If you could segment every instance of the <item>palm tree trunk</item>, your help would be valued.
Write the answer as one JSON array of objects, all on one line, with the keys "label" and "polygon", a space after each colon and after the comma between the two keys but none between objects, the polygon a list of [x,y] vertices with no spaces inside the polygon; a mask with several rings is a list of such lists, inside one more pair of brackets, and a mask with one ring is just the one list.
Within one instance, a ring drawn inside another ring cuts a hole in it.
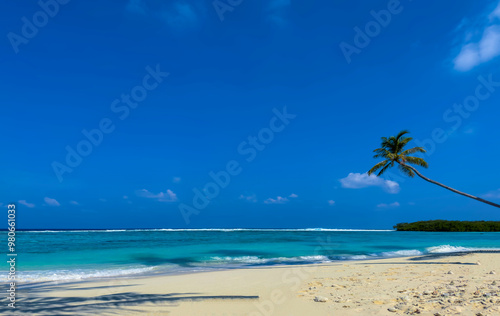
[{"label": "palm tree trunk", "polygon": [[459,191],[435,181],[428,178],[424,176],[418,171],[413,167],[406,164],[404,164],[404,166],[409,168],[413,171],[420,177],[425,180],[429,182],[437,185],[449,190],[453,192],[473,199],[493,206],[500,208],[500,205],[483,199],[463,192]]}]

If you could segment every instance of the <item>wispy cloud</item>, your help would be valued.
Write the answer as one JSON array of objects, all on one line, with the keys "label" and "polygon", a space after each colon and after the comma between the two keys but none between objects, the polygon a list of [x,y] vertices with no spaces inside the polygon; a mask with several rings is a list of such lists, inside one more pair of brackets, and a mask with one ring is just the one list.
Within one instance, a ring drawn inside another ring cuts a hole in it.
[{"label": "wispy cloud", "polygon": [[73,200],[73,201],[68,202],[73,205],[80,205],[78,202]]},{"label": "wispy cloud", "polygon": [[170,27],[178,30],[181,29],[191,28],[197,26],[199,20],[197,14],[192,6],[186,2],[177,2],[163,12],[163,16]]},{"label": "wispy cloud", "polygon": [[288,25],[287,16],[289,8],[291,4],[291,0],[271,0],[268,5],[266,9],[267,15],[267,20],[274,25],[280,27],[284,27]]},{"label": "wispy cloud", "polygon": [[395,208],[400,206],[400,203],[398,202],[394,202],[389,204],[383,203],[379,204],[378,203],[377,208]]},{"label": "wispy cloud", "polygon": [[142,0],[129,0],[129,1],[126,6],[126,10],[133,13],[140,14],[146,14],[146,9],[144,4]]},{"label": "wispy cloud", "polygon": [[263,202],[266,204],[284,204],[290,202],[290,199],[295,199],[299,197],[297,194],[293,193],[287,196],[278,196],[275,198],[269,198]]},{"label": "wispy cloud", "polygon": [[173,177],[172,182],[175,183],[180,183],[181,181],[181,177]]},{"label": "wispy cloud", "polygon": [[498,3],[496,7],[492,10],[480,17],[480,20],[473,22],[463,21],[459,27],[460,31],[465,32],[464,37],[465,39],[460,45],[458,54],[453,61],[455,69],[459,71],[468,71],[481,64],[489,61],[500,55],[500,3]]},{"label": "wispy cloud", "polygon": [[29,208],[34,208],[35,206],[35,204],[27,202],[26,200],[19,200],[18,203],[25,206]]},{"label": "wispy cloud", "polygon": [[174,202],[178,201],[177,195],[172,191],[169,189],[166,190],[166,192],[161,192],[157,194],[151,192],[145,189],[141,189],[141,190],[136,191],[136,195],[140,197],[152,199],[154,199],[160,202]]},{"label": "wispy cloud", "polygon": [[343,188],[355,189],[359,189],[368,187],[373,186],[377,186],[383,188],[387,192],[393,194],[399,193],[400,187],[398,183],[394,181],[388,180],[378,177],[374,175],[369,175],[366,173],[361,174],[359,173],[350,173],[347,177],[340,179],[341,184]]},{"label": "wispy cloud", "polygon": [[470,134],[475,134],[475,129],[473,127],[469,127],[467,128],[462,132],[465,134],[472,135]]},{"label": "wispy cloud", "polygon": [[129,0],[125,8],[129,12],[148,19],[154,19],[154,20],[166,23],[172,30],[181,31],[192,29],[199,26],[200,22],[201,7],[200,2],[195,2],[191,1],[189,2],[181,0],[167,2],[159,5],[158,3],[153,4],[151,1],[143,0]]},{"label": "wispy cloud", "polygon": [[336,203],[335,202],[334,200],[330,200],[326,203],[328,203],[328,205],[332,206]]},{"label": "wispy cloud", "polygon": [[125,195],[124,194],[123,198],[128,204],[132,204],[132,202],[129,198],[129,196]]},{"label": "wispy cloud", "polygon": [[500,199],[500,189],[497,189],[499,190],[489,192],[483,195],[484,198],[495,199]]},{"label": "wispy cloud", "polygon": [[298,195],[297,195],[293,193],[286,197],[278,196],[275,198],[269,198],[264,201],[265,204],[284,204],[289,202],[290,200],[291,199],[298,198]]},{"label": "wispy cloud", "polygon": [[60,203],[55,199],[47,197],[45,197],[44,200],[45,203],[50,206],[60,206]]},{"label": "wispy cloud", "polygon": [[277,196],[277,197],[273,199],[274,198],[269,198],[264,201],[265,204],[283,204],[289,202],[289,199],[285,197]]},{"label": "wispy cloud", "polygon": [[258,201],[256,196],[255,194],[249,195],[245,195],[243,194],[239,196],[239,199],[244,200],[248,202],[255,203]]}]

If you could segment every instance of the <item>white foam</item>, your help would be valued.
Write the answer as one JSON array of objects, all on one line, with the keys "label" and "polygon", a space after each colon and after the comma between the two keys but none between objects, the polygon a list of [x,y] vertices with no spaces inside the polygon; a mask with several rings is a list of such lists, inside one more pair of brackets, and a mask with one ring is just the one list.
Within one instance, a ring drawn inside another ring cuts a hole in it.
[{"label": "white foam", "polygon": [[162,229],[120,229],[98,230],[60,230],[56,231],[52,230],[42,230],[22,231],[29,233],[61,233],[70,232],[74,233],[95,232],[136,232],[153,231],[176,232],[204,231],[229,232],[245,231],[264,232],[286,232],[303,231],[312,232],[316,231],[323,232],[391,232],[395,230],[382,230],[360,229],[341,229],[319,228],[288,229],[260,229],[238,228],[225,229],[223,228],[212,228],[190,229],[172,229],[164,228]]},{"label": "white foam", "polygon": [[303,256],[299,257],[300,260],[313,261],[325,261],[323,262],[331,261],[328,257],[321,255],[318,255],[314,256]]},{"label": "white foam", "polygon": [[424,254],[421,251],[417,250],[398,250],[400,251],[386,252],[382,252],[381,255],[383,257],[397,257],[416,256]]},{"label": "white foam", "polygon": [[288,257],[260,258],[256,256],[250,256],[228,257],[220,257],[218,256],[210,258],[210,261],[215,261],[221,263],[229,263],[252,264],[259,264],[282,263],[284,264],[289,263],[295,263],[300,262],[313,263],[328,262],[332,261],[326,256],[318,255],[316,256],[310,256]]},{"label": "white foam", "polygon": [[344,257],[347,258],[344,260],[364,260],[370,258],[366,255],[355,255],[351,256]]},{"label": "white foam", "polygon": [[[148,267],[146,268],[111,269],[98,270],[84,269],[65,270],[25,271],[17,272],[16,279],[18,281],[28,283],[54,281],[71,281],[95,278],[102,278],[126,276],[144,273],[151,271],[156,268],[152,267]],[[7,278],[2,276],[0,279],[1,282],[7,282]]]},{"label": "white foam", "polygon": [[248,263],[252,264],[259,263],[264,263],[268,262],[269,259],[262,259],[256,256],[248,256],[232,257],[226,256],[228,257],[222,257],[216,256],[210,258],[210,261],[214,261],[224,263]]}]

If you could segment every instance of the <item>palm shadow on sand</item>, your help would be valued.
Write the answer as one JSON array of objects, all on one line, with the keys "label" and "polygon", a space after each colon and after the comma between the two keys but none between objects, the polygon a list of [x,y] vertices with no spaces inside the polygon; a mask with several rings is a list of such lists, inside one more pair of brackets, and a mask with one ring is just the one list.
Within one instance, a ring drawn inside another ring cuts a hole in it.
[{"label": "palm shadow on sand", "polygon": [[157,304],[162,307],[174,306],[183,301],[220,300],[251,300],[258,299],[260,296],[204,296],[197,293],[144,294],[133,292],[125,292],[116,294],[104,295],[93,297],[80,297],[76,296],[62,297],[40,296],[22,297],[22,293],[19,293],[19,298],[16,302],[16,306],[15,310],[5,305],[0,306],[0,314],[5,315],[84,315],[88,314],[99,315],[122,315],[121,311],[135,312],[140,313],[141,311],[140,305],[145,304]]}]

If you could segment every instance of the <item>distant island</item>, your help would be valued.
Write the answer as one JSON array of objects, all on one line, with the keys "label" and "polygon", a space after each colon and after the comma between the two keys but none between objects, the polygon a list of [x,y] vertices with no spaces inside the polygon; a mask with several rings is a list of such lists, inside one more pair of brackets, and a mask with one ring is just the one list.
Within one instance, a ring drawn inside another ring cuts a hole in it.
[{"label": "distant island", "polygon": [[500,221],[458,221],[436,220],[429,221],[419,221],[411,223],[400,223],[392,227],[399,231],[417,231],[440,232],[500,232]]}]

